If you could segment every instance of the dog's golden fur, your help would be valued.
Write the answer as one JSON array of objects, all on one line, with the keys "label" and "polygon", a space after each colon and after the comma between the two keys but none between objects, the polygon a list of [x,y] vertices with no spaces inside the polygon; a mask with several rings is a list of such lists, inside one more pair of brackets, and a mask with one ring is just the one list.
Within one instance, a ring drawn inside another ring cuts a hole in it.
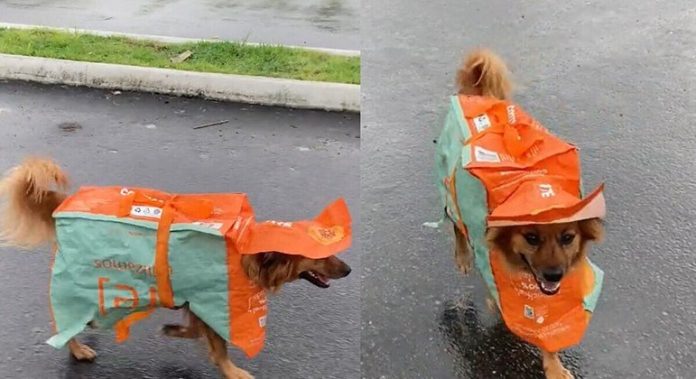
[{"label": "dog's golden fur", "polygon": [[322,259],[310,259],[296,255],[289,255],[277,253],[263,253],[254,255],[246,255],[242,257],[242,268],[249,278],[263,288],[271,292],[275,292],[279,290],[283,284],[298,279],[301,273],[309,271],[320,273],[325,277],[335,279],[344,277],[350,272],[350,268],[342,261],[338,258],[334,256]]},{"label": "dog's golden fur", "polygon": [[[598,218],[574,222],[489,228],[486,234],[488,247],[503,252],[510,269],[530,272],[538,278],[546,269],[552,269],[564,276],[587,254],[588,243],[592,241],[599,242],[603,236],[603,224]],[[457,91],[462,94],[494,97],[503,100],[509,99],[513,85],[510,79],[508,70],[503,60],[488,50],[481,49],[475,51],[466,57],[456,76]],[[455,224],[454,228],[455,238],[455,260],[460,271],[466,274],[472,269],[473,254],[466,238]],[[558,353],[541,350],[543,368],[547,379],[572,379],[573,375],[565,368],[560,360]],[[491,310],[496,310],[497,306],[490,299],[487,304]]]},{"label": "dog's golden fur", "polygon": [[[68,177],[59,166],[50,160],[41,158],[29,158],[20,165],[10,170],[0,182],[0,239],[3,245],[24,248],[33,248],[46,244],[55,244],[55,224],[51,214],[67,197]],[[338,279],[346,276],[352,271],[346,263],[335,257],[320,259],[311,259],[295,255],[288,255],[277,252],[268,252],[254,255],[246,255],[242,257],[242,267],[247,276],[260,287],[271,292],[277,292],[286,283],[299,279],[303,273],[309,272],[327,279]],[[187,326],[177,325],[167,325],[162,329],[165,335],[184,338],[205,338],[210,350],[210,359],[219,367],[225,378],[244,379],[253,378],[249,373],[233,364],[227,355],[227,342],[184,305],[183,309],[189,321]],[[94,350],[75,339],[68,341],[68,349],[77,360],[90,361],[96,357]]]},{"label": "dog's golden fur", "polygon": [[506,65],[502,59],[488,50],[484,49],[478,49],[467,55],[462,64],[458,69],[456,75],[456,89],[459,94],[494,97],[502,100],[509,99],[513,88],[513,84],[509,76],[509,72]]},{"label": "dog's golden fur", "polygon": [[63,192],[68,186],[68,178],[56,164],[48,160],[37,158],[29,158],[21,165],[10,170],[0,182],[0,240],[3,244],[25,248],[33,248],[41,245],[54,238],[54,222],[51,216],[52,212],[66,197]]}]

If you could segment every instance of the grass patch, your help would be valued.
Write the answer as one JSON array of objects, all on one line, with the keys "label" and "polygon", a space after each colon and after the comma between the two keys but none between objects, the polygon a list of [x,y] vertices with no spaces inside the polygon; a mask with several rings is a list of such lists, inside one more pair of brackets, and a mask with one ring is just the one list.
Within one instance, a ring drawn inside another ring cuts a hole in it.
[{"label": "grass patch", "polygon": [[[108,37],[42,30],[0,29],[0,53],[82,61],[108,63],[204,72],[247,75],[356,84],[360,84],[360,57],[335,56],[318,52],[269,45],[252,46],[231,42],[205,42],[172,44],[135,40],[119,37]],[[182,63],[173,63],[171,59],[188,50],[194,54]]]}]

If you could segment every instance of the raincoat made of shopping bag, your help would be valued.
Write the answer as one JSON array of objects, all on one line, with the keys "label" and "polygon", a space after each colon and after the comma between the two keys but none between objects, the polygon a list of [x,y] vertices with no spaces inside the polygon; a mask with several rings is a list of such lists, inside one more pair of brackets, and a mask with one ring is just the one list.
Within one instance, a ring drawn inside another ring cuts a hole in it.
[{"label": "raincoat made of shopping bag", "polygon": [[293,222],[268,221],[257,223],[246,195],[237,193],[175,195],[150,189],[110,187],[85,187],[63,202],[54,213],[58,247],[55,254],[50,287],[50,300],[55,334],[47,343],[59,349],[93,320],[99,328],[115,328],[117,342],[128,338],[129,326],[146,317],[157,307],[176,308],[187,303],[192,311],[222,337],[251,357],[259,353],[264,344],[267,309],[265,292],[247,278],[240,264],[242,255],[274,251],[317,259],[334,255],[350,247],[351,241],[351,221],[345,201],[339,200],[330,205],[314,220]]},{"label": "raincoat made of shopping bag", "polygon": [[580,162],[577,148],[550,133],[515,104],[487,97],[459,95],[453,96],[445,124],[438,141],[436,159],[437,183],[446,215],[466,237],[475,257],[475,264],[500,310],[506,326],[517,336],[552,353],[580,343],[588,325],[602,286],[603,272],[587,259],[563,277],[559,292],[551,297],[542,293],[532,274],[508,271],[501,252],[488,250],[485,234],[488,227],[577,221],[596,217],[603,218],[606,213],[602,185],[582,199]]}]

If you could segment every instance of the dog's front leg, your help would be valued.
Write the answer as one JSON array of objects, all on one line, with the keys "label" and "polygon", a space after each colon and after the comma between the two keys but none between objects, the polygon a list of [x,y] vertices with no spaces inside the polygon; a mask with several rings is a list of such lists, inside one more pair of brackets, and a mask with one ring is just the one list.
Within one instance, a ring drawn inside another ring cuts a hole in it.
[{"label": "dog's front leg", "polygon": [[545,374],[546,379],[574,379],[574,377],[570,371],[565,368],[560,360],[558,353],[552,353],[545,351],[542,348],[541,352],[542,356],[542,363]]},{"label": "dog's front leg", "polygon": [[473,263],[473,255],[468,243],[467,239],[462,232],[458,229],[456,225],[452,225],[454,226],[455,241],[455,259],[458,269],[465,275],[469,273],[472,267]]},{"label": "dog's front leg", "polygon": [[74,338],[69,340],[67,345],[72,356],[79,361],[93,361],[96,357],[96,352],[88,346],[81,343]]},{"label": "dog's front leg", "polygon": [[227,342],[201,320],[203,334],[205,335],[210,351],[210,358],[218,367],[226,379],[254,379],[254,377],[248,372],[236,366],[229,358],[227,350]]}]

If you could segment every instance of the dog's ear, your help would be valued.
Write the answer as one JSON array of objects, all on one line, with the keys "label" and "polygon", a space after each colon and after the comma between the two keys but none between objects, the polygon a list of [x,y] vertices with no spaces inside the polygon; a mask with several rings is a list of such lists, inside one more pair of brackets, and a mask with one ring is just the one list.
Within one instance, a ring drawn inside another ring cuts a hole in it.
[{"label": "dog's ear", "polygon": [[262,276],[264,279],[263,284],[272,292],[277,292],[283,284],[291,280],[294,273],[294,261],[290,256],[280,253],[271,253],[273,256],[265,261],[262,267]]},{"label": "dog's ear", "polygon": [[283,284],[289,281],[293,278],[295,265],[293,260],[290,256],[276,252],[265,252],[246,257],[242,261],[243,268],[250,279],[263,288],[272,292],[277,292]]},{"label": "dog's ear", "polygon": [[492,227],[487,229],[486,235],[486,239],[488,246],[489,250],[497,250],[506,252],[509,248],[512,231],[512,227]]},{"label": "dog's ear", "polygon": [[598,218],[588,219],[579,221],[578,225],[583,239],[592,241],[597,242],[602,242],[604,235],[604,229],[603,222]]},{"label": "dog's ear", "polygon": [[259,283],[260,279],[261,267],[262,262],[264,258],[263,256],[269,253],[259,253],[261,254],[247,255],[243,255],[241,259],[241,263],[243,271],[244,271],[249,279],[255,283]]}]

